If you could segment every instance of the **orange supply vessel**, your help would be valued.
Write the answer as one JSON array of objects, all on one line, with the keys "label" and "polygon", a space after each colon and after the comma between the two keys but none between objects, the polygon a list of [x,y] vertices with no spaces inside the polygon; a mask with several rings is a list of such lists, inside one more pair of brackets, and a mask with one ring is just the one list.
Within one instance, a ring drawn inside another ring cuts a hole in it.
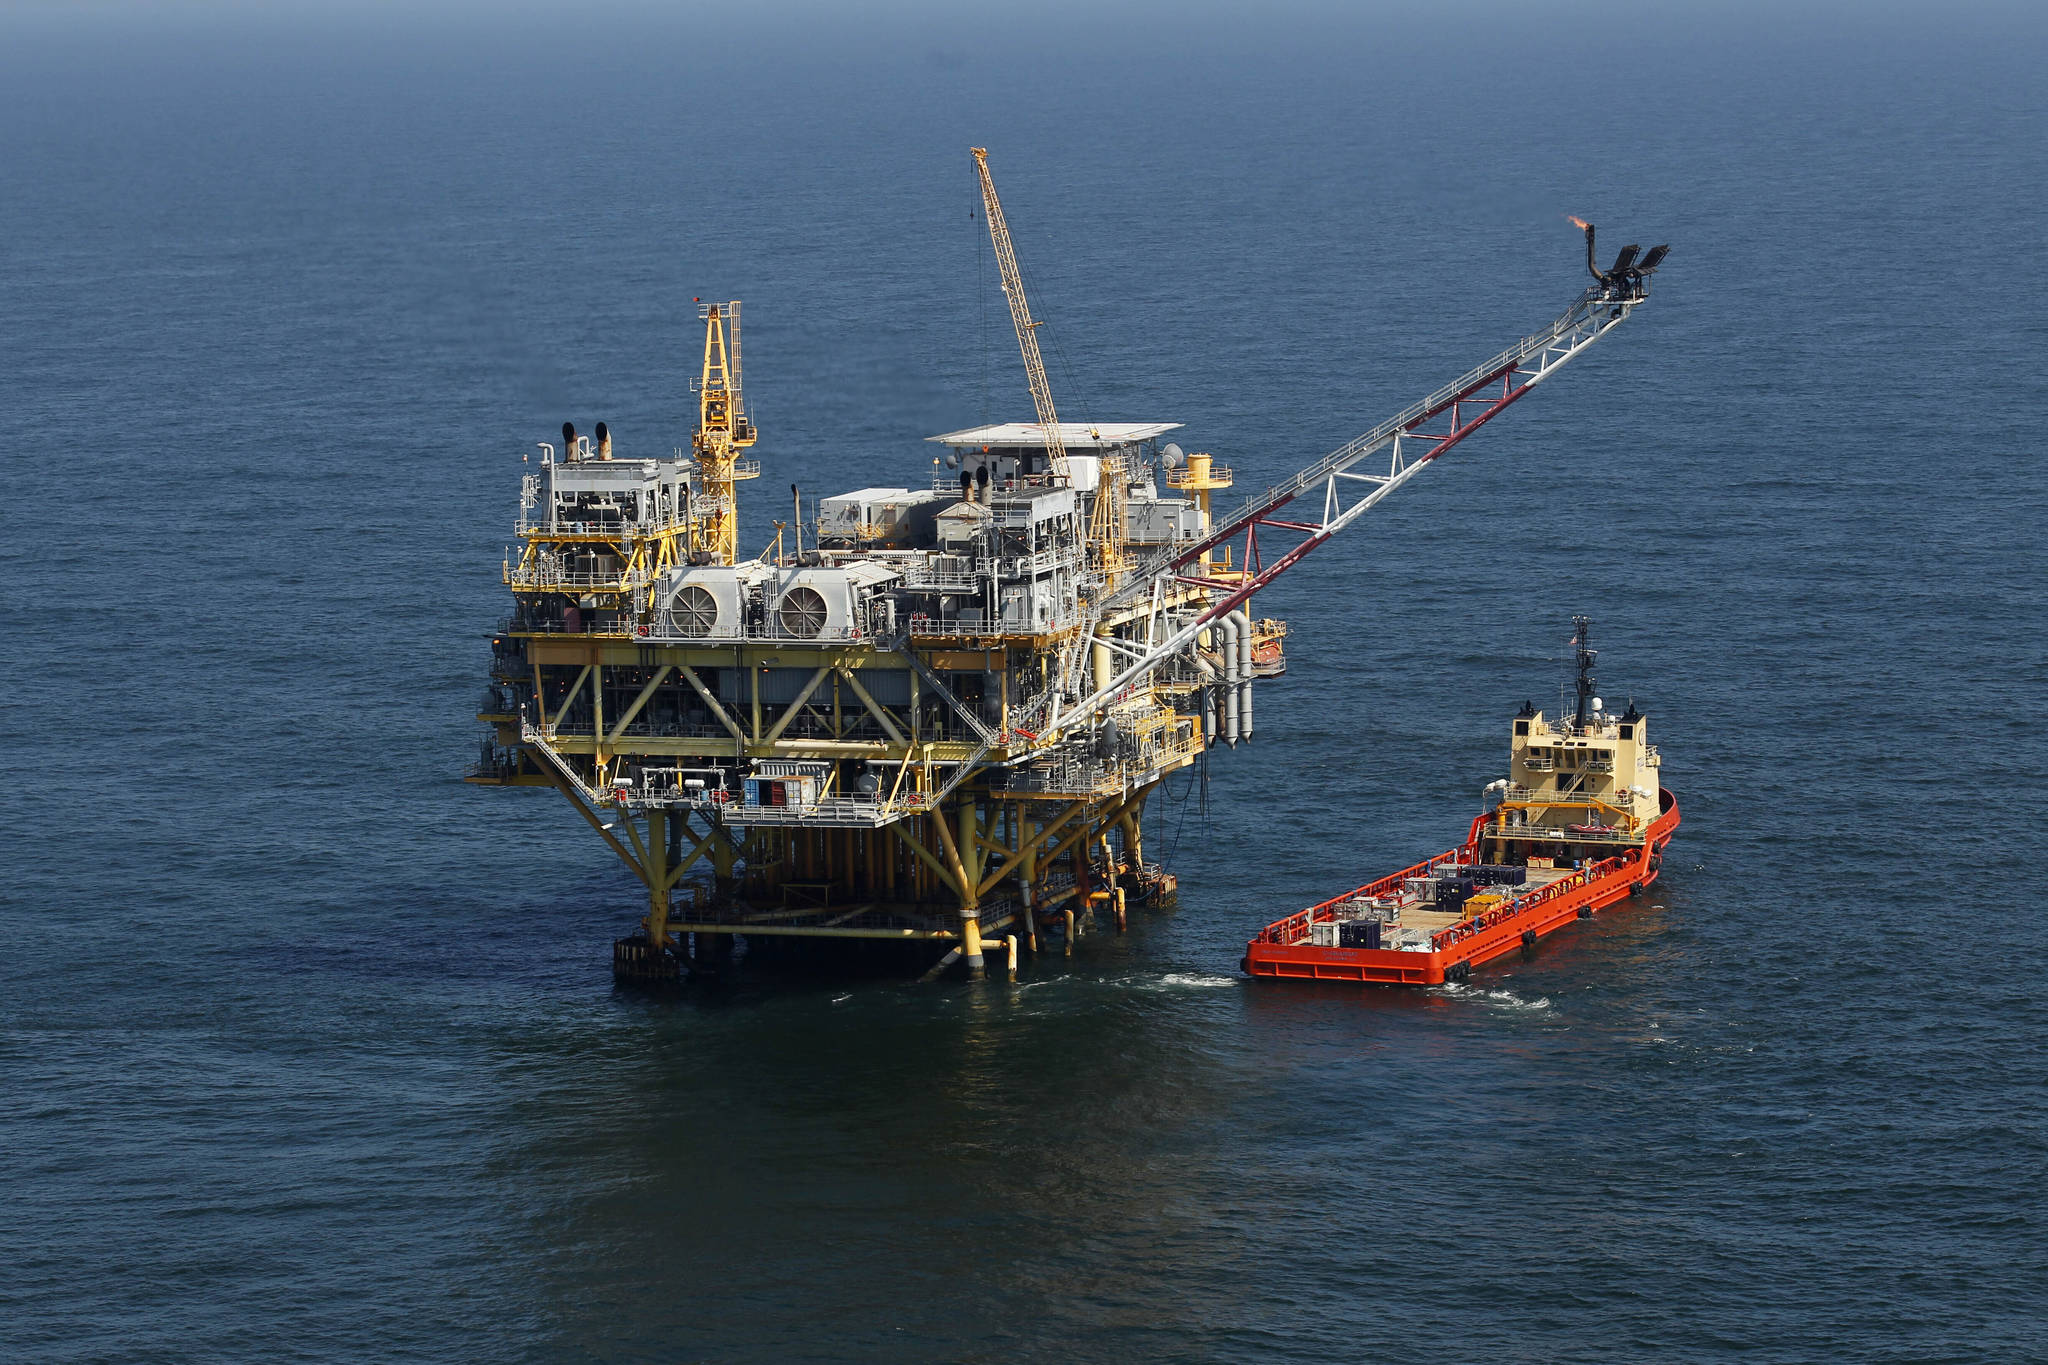
[{"label": "orange supply vessel", "polygon": [[1647,720],[1631,703],[1623,715],[1608,714],[1594,693],[1589,622],[1576,616],[1577,694],[1572,713],[1551,721],[1528,702],[1513,719],[1509,776],[1487,787],[1488,808],[1473,820],[1465,843],[1274,923],[1250,940],[1242,966],[1253,977],[1427,986],[1467,979],[1473,967],[1534,945],[1548,933],[1640,892],[1658,878],[1665,849],[1681,821],[1677,801],[1661,784],[1661,755],[1647,740]]}]

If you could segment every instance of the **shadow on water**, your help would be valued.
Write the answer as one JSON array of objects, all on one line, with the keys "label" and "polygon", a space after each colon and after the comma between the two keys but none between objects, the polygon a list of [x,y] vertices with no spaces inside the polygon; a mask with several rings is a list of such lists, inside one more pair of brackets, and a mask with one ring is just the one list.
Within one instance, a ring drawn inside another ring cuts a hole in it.
[{"label": "shadow on water", "polygon": [[[735,981],[716,990],[616,997],[612,1007],[635,1025],[594,1054],[581,1034],[533,1038],[521,1071],[571,1069],[588,1083],[570,1104],[542,1093],[519,1100],[519,1126],[549,1129],[548,1139],[504,1159],[507,1184],[533,1190],[535,1245],[552,1245],[539,1286],[562,1341],[636,1340],[671,1329],[714,1349],[797,1350],[819,1323],[855,1314],[847,1349],[884,1351],[899,1337],[957,1340],[963,1317],[986,1331],[1018,1311],[1012,1334],[1046,1331],[1046,1319],[1079,1310],[1142,1323],[1149,1309],[1103,1303],[1097,1267],[1105,1254],[1138,1270],[1170,1259],[1184,1270],[1226,1251],[1203,1234],[1210,1213],[1193,1190],[1222,1178],[1214,1165],[1214,1131],[1263,1080],[1206,1039],[1232,1015],[1242,988],[1225,979],[1162,971],[1133,976],[1084,970],[1008,982],[910,984]],[[723,1297],[731,1283],[812,1285],[797,1316],[755,1317]],[[630,1314],[633,1327],[607,1328],[610,1313]],[[707,1321],[703,1296],[722,1305]]]}]

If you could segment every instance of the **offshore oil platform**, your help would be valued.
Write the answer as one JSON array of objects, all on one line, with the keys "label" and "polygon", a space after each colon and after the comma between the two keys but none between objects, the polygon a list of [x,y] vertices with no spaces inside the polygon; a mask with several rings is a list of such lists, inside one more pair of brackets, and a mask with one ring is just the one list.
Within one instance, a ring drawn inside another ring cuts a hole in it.
[{"label": "offshore oil platform", "polygon": [[1631,315],[1666,249],[1628,247],[1609,271],[1592,265],[1593,229],[1584,224],[1594,284],[1556,321],[1314,464],[1224,513],[1211,500],[1234,482],[1229,467],[1166,440],[1177,423],[1063,423],[1057,414],[1015,254],[983,148],[974,150],[981,200],[1037,418],[931,436],[945,452],[928,487],[870,487],[822,499],[760,558],[739,558],[737,487],[760,474],[742,384],[740,303],[705,304],[698,424],[690,449],[667,458],[620,458],[603,422],[587,437],[567,424],[521,483],[517,554],[502,566],[513,612],[492,639],[492,682],[478,718],[492,726],[472,783],[556,788],[647,890],[646,916],[613,950],[619,978],[656,983],[723,966],[742,937],[752,959],[887,952],[936,971],[960,959],[979,976],[993,947],[1014,974],[1020,954],[1054,938],[1066,953],[1091,926],[1174,892],[1173,875],[1144,857],[1142,818],[1148,796],[1169,776],[1254,735],[1254,684],[1284,670],[1286,624],[1253,616],[1254,594]]}]

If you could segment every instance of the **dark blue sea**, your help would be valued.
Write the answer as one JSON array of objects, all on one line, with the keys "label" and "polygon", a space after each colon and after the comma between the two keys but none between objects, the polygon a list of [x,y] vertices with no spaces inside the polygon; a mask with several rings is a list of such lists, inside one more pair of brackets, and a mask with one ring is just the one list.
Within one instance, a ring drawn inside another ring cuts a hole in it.
[{"label": "dark blue sea", "polygon": [[[1461,5],[1419,16],[1326,7],[622,10],[25,6],[0,11],[0,641],[0,1357],[10,1361],[2014,1361],[2048,1359],[2048,905],[2042,900],[2048,404],[2048,20],[2023,7]],[[1650,302],[1624,327],[1263,596],[1292,625],[1288,677],[1260,690],[1257,738],[1154,803],[1147,846],[1181,877],[1181,902],[999,983],[794,980],[754,972],[659,999],[613,989],[608,943],[639,915],[638,892],[559,798],[465,786],[523,457],[565,421],[608,421],[628,456],[688,444],[700,297],[745,300],[747,386],[763,436],[742,539],[765,545],[788,496],[923,479],[931,434],[1031,411],[975,205],[969,145],[988,145],[1069,417],[1174,421],[1254,488],[1305,464],[1553,317],[1585,283],[1575,212],[1621,243],[1674,244]],[[1253,983],[1236,971],[1245,937],[1272,918],[1454,843],[1504,759],[1508,718],[1526,697],[1553,706],[1572,613],[1595,618],[1602,693],[1646,711],[1686,821],[1655,893],[1452,988],[1403,994]]]}]

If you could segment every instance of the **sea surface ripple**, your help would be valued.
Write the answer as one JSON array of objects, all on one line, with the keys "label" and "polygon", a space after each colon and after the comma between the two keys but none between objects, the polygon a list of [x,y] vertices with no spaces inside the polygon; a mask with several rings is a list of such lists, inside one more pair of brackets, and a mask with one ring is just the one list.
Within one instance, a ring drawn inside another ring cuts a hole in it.
[{"label": "sea surface ripple", "polygon": [[[1296,9],[1271,24],[1065,8],[1004,33],[968,18],[568,20],[25,7],[0,13],[0,382],[12,448],[0,532],[9,780],[0,792],[0,1357],[27,1361],[736,1360],[2015,1361],[2048,1357],[2048,1079],[2039,813],[2048,668],[2043,45],[2039,14],[1964,7],[1738,18],[1485,10],[1430,26]],[[1181,876],[1182,902],[1002,984],[740,980],[659,1000],[613,991],[606,945],[635,918],[634,891],[559,799],[464,786],[523,455],[564,421],[609,420],[629,456],[686,444],[698,297],[742,297],[764,478],[746,488],[746,548],[767,542],[785,495],[923,480],[932,433],[1027,412],[965,152],[989,145],[1069,415],[1173,422],[1255,488],[1308,461],[1555,315],[1583,283],[1569,211],[1621,242],[1676,244],[1649,306],[1597,349],[1261,598],[1293,626],[1288,677],[1260,690],[1256,739],[1155,801],[1148,846]],[[1526,697],[1553,705],[1572,613],[1597,619],[1602,690],[1647,712],[1686,821],[1656,893],[1453,989],[1402,994],[1247,983],[1235,964],[1260,924],[1455,841]]]}]

